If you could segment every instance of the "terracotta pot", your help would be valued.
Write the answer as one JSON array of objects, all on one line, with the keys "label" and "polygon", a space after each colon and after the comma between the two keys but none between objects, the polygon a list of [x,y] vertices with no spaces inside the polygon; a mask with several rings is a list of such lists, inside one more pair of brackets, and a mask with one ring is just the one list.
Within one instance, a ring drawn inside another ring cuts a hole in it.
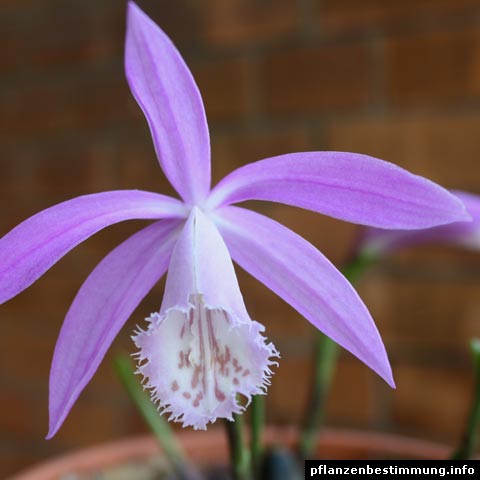
[{"label": "terracotta pot", "polygon": [[[76,474],[75,479],[91,478],[87,475],[117,466],[130,463],[140,465],[158,456],[159,448],[154,437],[147,435],[120,440],[68,454],[44,463],[10,478],[10,480],[55,480],[65,477],[69,474]],[[320,436],[319,449],[322,458],[338,459],[446,459],[451,451],[450,447],[420,440],[412,439],[390,434],[333,429],[325,429]],[[224,430],[216,428],[205,432],[186,431],[178,433],[178,438],[188,456],[194,463],[202,466],[227,464],[228,458],[228,450]],[[297,437],[297,430],[293,428],[277,427],[269,427],[265,433],[265,438],[268,443],[289,446],[293,445]]]}]

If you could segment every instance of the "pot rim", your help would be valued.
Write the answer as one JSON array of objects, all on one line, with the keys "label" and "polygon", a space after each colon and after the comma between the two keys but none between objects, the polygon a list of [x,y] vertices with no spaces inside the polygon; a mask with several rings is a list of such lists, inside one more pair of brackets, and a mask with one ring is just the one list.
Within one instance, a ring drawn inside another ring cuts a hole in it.
[{"label": "pot rim", "polygon": [[[153,435],[146,434],[115,440],[64,454],[42,462],[13,476],[9,480],[53,480],[72,471],[74,465],[75,473],[80,473],[94,469],[109,467],[127,460],[134,461],[154,456],[162,451]],[[407,458],[421,454],[423,458],[436,459],[445,459],[451,452],[451,447],[430,441],[413,438],[391,433],[335,428],[324,428],[319,437],[319,446],[350,449],[367,448],[373,452],[381,452]],[[228,456],[228,448],[224,430],[217,427],[206,432],[192,431],[194,430],[176,432],[178,440],[188,456],[206,463],[217,460],[226,460]],[[269,444],[276,443],[292,446],[298,436],[298,430],[294,427],[269,426],[265,430],[264,440]]]}]

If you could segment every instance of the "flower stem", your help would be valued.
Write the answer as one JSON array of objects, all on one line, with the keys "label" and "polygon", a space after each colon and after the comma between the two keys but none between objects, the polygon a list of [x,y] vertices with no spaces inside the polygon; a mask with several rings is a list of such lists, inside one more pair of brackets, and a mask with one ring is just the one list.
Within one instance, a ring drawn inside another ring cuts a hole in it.
[{"label": "flower stem", "polygon": [[474,361],[475,382],[473,399],[464,433],[460,444],[456,451],[452,454],[451,459],[454,460],[465,460],[470,458],[474,452],[477,438],[477,428],[480,421],[480,339],[472,339],[470,346]]},{"label": "flower stem", "polygon": [[344,266],[341,270],[346,279],[349,280],[351,284],[356,284],[366,270],[372,266],[378,261],[378,257],[373,254],[368,253],[364,252],[365,253],[360,253]]},{"label": "flower stem", "polygon": [[323,422],[326,401],[334,371],[339,350],[337,344],[320,332],[317,332],[317,336],[315,348],[314,367],[314,375],[313,386],[307,410],[299,443],[299,454],[301,458],[306,458],[311,455],[316,443],[318,431]]},{"label": "flower stem", "polygon": [[155,436],[170,462],[180,478],[187,478],[185,471],[188,470],[182,450],[176,441],[175,437],[166,420],[160,416],[159,412],[147,393],[143,389],[140,383],[134,374],[132,363],[126,355],[118,355],[114,361],[115,369],[126,390],[151,430]]},{"label": "flower stem", "polygon": [[[332,378],[336,367],[339,351],[339,346],[332,340],[318,331],[315,344],[314,369],[312,384],[312,389],[306,410],[298,446],[298,453],[301,458],[306,458],[311,455],[315,447],[317,438],[323,422],[325,414],[325,407],[329,392]],[[364,254],[359,254],[344,267],[343,272],[344,276],[353,284],[359,279],[366,269],[376,262],[375,256]]]},{"label": "flower stem", "polygon": [[230,448],[230,456],[234,479],[237,480],[252,480],[251,470],[250,453],[245,445],[244,436],[244,427],[242,415],[233,414],[234,421],[225,420],[225,424]]},{"label": "flower stem", "polygon": [[251,414],[251,445],[250,445],[253,470],[256,478],[258,476],[261,460],[263,454],[262,435],[265,419],[265,399],[263,395],[255,395],[252,399],[250,414]]}]

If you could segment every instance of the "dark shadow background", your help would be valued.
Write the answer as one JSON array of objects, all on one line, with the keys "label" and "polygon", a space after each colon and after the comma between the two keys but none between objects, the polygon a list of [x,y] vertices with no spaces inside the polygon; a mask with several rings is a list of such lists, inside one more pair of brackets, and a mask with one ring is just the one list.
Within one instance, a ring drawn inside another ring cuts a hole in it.
[{"label": "dark shadow background", "polygon": [[[267,156],[301,150],[340,150],[361,152],[389,160],[449,187],[480,193],[480,8],[479,0],[269,0],[145,0],[138,3],[161,25],[179,47],[202,90],[211,129],[214,181],[235,167]],[[123,68],[125,2],[116,0],[2,0],[0,7],[0,146],[0,235],[37,211],[74,196],[111,189],[137,188],[171,193],[158,166],[146,124],[125,83]],[[380,329],[391,357],[398,388],[394,392],[350,354],[343,354],[328,412],[328,424],[396,432],[454,443],[460,435],[473,379],[466,345],[469,337],[480,334],[480,255],[446,248],[424,248],[396,256],[369,272],[359,288]],[[52,441],[46,442],[49,366],[61,321],[83,280],[106,253],[142,224],[133,222],[108,228],[78,247],[29,289],[0,308],[0,477],[52,455],[146,430],[110,368],[114,352],[134,350],[129,336],[136,324],[161,305],[162,285],[149,295],[123,330],[100,369],[75,406],[61,431]],[[251,316],[266,325],[267,333],[281,351],[283,359],[270,387],[268,417],[274,423],[292,423],[300,418],[311,370],[309,360],[314,328],[260,284],[239,271],[240,282]],[[317,215],[273,204],[258,204],[258,209],[297,230],[340,266],[354,236],[354,226]]]}]

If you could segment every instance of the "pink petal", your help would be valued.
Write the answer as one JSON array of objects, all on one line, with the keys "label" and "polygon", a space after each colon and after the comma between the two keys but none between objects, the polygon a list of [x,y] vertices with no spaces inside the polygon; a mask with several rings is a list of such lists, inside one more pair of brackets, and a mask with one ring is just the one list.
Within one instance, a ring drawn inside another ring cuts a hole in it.
[{"label": "pink petal", "polygon": [[336,152],[308,152],[283,155],[249,164],[236,170],[223,179],[213,190],[207,204],[212,210],[219,206],[250,200],[268,200],[305,208],[347,221],[383,228],[412,229],[425,228],[470,218],[461,202],[446,190],[425,178],[414,175],[393,164],[360,154]]},{"label": "pink petal", "polygon": [[238,404],[237,393],[249,399],[252,395],[264,393],[264,389],[269,382],[271,357],[277,355],[273,345],[267,344],[261,333],[264,329],[260,324],[251,320],[246,311],[229,254],[220,235],[211,221],[199,209],[194,208],[181,233],[170,262],[164,299],[159,313],[151,314],[147,331],[140,330],[134,339],[139,350],[140,364],[138,370],[145,378],[153,397],[161,409],[171,414],[170,418],[197,429],[205,429],[207,424],[220,417],[232,420],[232,414],[241,412],[244,408]]},{"label": "pink petal", "polygon": [[480,196],[465,192],[457,191],[451,192],[463,202],[472,218],[472,222],[456,222],[449,224],[422,230],[409,231],[401,230],[388,230],[372,228],[365,228],[362,233],[360,245],[359,249],[369,255],[384,255],[400,249],[427,244],[437,244],[454,245],[474,250],[480,250]]},{"label": "pink petal", "polygon": [[234,260],[242,267],[282,298],[324,333],[356,356],[381,376],[389,385],[394,386],[391,370],[385,349],[377,329],[366,307],[350,284],[336,268],[314,247],[304,239],[285,227],[270,219],[257,213],[237,207],[224,207],[216,212],[216,223]]},{"label": "pink petal", "polygon": [[127,190],[123,191],[112,191],[78,197],[49,208],[27,219],[0,239],[0,304],[15,296],[34,282],[63,256],[78,244],[106,226],[125,220],[134,219],[154,219],[185,216],[185,208],[179,201],[163,195],[138,190]]},{"label": "pink petal", "polygon": [[173,186],[187,203],[197,203],[205,198],[210,188],[210,148],[208,127],[202,100],[194,79],[176,48],[164,32],[133,2],[129,2],[128,7],[125,65],[126,75],[131,91],[146,116],[151,132],[160,166]]},{"label": "pink petal", "polygon": [[83,284],[72,304],[63,324],[56,346],[50,374],[50,426],[47,438],[51,438],[57,432],[80,394],[95,373],[116,335],[144,297],[165,273],[182,221],[178,220],[165,220],[153,224],[140,231],[125,241],[102,260]]}]

